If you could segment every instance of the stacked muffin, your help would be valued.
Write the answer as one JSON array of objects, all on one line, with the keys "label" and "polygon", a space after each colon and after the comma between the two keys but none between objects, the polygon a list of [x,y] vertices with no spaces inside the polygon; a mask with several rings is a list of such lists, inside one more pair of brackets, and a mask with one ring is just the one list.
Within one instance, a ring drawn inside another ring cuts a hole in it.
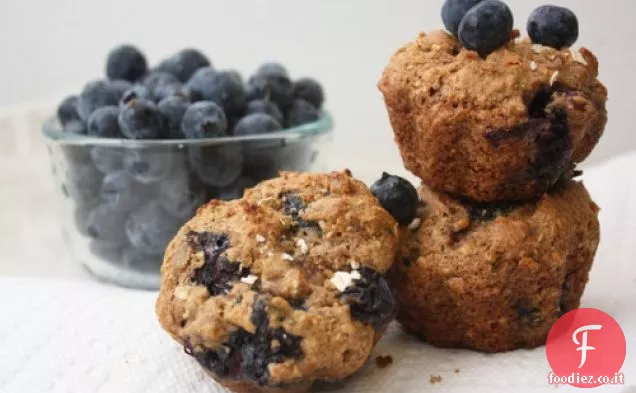
[{"label": "stacked muffin", "polygon": [[564,313],[578,307],[599,240],[598,210],[582,183],[572,179],[581,174],[574,167],[590,154],[602,134],[607,120],[605,87],[598,81],[598,61],[589,50],[569,51],[579,32],[576,17],[568,10],[557,7],[539,7],[527,23],[531,39],[518,39],[518,32],[512,31],[512,12],[501,1],[446,1],[443,15],[447,30],[422,35],[393,54],[378,86],[383,93],[397,143],[406,168],[422,180],[416,219],[404,230],[396,278],[401,306],[397,320],[407,329],[437,346],[466,347],[491,353],[544,344],[551,325]]}]

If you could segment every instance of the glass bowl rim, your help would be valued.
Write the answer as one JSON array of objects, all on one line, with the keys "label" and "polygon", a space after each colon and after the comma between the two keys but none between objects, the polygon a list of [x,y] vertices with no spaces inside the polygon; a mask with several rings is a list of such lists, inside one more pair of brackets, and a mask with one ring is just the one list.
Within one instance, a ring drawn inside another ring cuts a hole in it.
[{"label": "glass bowl rim", "polygon": [[122,138],[101,138],[64,132],[56,116],[52,116],[46,119],[42,126],[42,132],[48,141],[63,145],[78,145],[125,147],[156,147],[193,145],[202,146],[255,141],[285,140],[290,141],[327,134],[333,129],[334,124],[333,119],[329,112],[325,110],[321,110],[319,119],[313,122],[271,133],[247,136],[232,136],[217,138],[185,139],[138,140]]}]

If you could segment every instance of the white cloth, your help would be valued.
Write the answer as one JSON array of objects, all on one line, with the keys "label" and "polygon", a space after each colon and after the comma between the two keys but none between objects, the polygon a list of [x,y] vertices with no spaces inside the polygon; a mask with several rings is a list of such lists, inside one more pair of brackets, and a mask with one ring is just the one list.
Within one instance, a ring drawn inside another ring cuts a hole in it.
[{"label": "white cloth", "polygon": [[[103,393],[226,392],[201,371],[196,363],[160,329],[154,315],[155,293],[128,290],[95,283],[42,278],[20,278],[2,277],[0,283],[0,393]],[[543,348],[491,355],[464,350],[450,350],[434,348],[403,333],[394,324],[370,356],[391,355],[395,361],[388,367],[380,370],[372,360],[349,382],[334,386],[320,385],[314,391],[353,392],[462,392],[555,391],[546,381],[550,370]],[[636,175],[636,154],[617,159],[587,172],[583,179],[601,208],[602,241],[581,306],[598,308],[612,315],[623,328],[627,341],[627,357],[623,369],[626,385],[600,388],[620,392],[636,392],[636,301]],[[441,376],[442,381],[433,385],[429,382],[431,376]],[[561,386],[557,391],[576,391],[571,387]]]}]

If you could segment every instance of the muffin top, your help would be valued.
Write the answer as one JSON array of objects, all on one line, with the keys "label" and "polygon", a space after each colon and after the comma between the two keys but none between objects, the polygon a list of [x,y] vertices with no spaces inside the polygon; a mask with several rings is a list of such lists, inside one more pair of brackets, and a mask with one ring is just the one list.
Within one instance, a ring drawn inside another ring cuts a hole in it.
[{"label": "muffin top", "polygon": [[215,200],[200,208],[195,217],[185,224],[168,247],[162,268],[162,284],[156,310],[161,324],[193,356],[219,379],[243,380],[263,386],[303,383],[317,379],[341,379],[355,372],[367,358],[379,332],[385,328],[395,312],[395,297],[384,276],[391,266],[397,251],[398,224],[382,207],[363,183],[354,179],[348,171],[323,174],[282,173],[279,178],[265,182],[246,192],[243,199],[225,202]]},{"label": "muffin top", "polygon": [[[411,121],[438,127],[444,124],[461,123],[462,137],[484,137],[496,141],[519,131],[519,126],[528,123],[532,116],[553,108],[566,111],[573,149],[572,160],[578,163],[587,157],[603,132],[607,118],[606,109],[607,91],[598,79],[598,62],[594,55],[585,48],[575,51],[564,49],[559,50],[533,43],[526,39],[514,39],[482,59],[477,52],[464,48],[455,37],[444,31],[435,31],[429,34],[421,33],[417,39],[396,51],[386,68],[379,84],[387,105],[395,111],[414,117]],[[405,131],[399,128],[394,130],[397,134]]]}]

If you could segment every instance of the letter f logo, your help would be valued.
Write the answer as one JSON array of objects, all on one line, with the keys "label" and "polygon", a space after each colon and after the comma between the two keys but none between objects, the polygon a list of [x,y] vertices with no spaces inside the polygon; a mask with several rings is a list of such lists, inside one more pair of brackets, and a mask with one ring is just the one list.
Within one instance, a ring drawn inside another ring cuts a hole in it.
[{"label": "letter f logo", "polygon": [[[596,348],[587,345],[588,341],[588,331],[593,330],[601,330],[602,325],[585,325],[575,330],[572,336],[572,339],[574,343],[581,346],[576,349],[577,351],[581,351],[581,362],[578,368],[580,369],[586,362],[587,355],[587,351],[595,350]],[[580,343],[577,337],[578,334],[582,332],[582,339]]]}]

